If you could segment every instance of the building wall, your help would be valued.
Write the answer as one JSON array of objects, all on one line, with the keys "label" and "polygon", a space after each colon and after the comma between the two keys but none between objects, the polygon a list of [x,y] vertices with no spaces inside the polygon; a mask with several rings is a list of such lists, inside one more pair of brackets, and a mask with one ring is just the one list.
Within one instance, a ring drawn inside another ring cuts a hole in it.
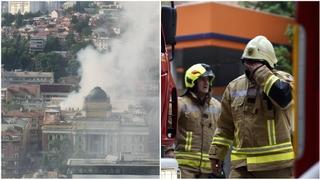
[{"label": "building wall", "polygon": [[31,52],[42,52],[44,50],[46,43],[46,38],[44,37],[31,37],[30,41],[29,50]]},{"label": "building wall", "polygon": [[122,153],[129,153],[134,156],[135,154],[148,153],[148,142],[149,132],[146,125],[142,128],[141,126],[132,126],[129,128],[125,128],[119,124],[116,126],[100,131],[101,127],[105,127],[105,122],[101,121],[100,120],[100,124],[96,131],[83,127],[83,129],[76,129],[75,123],[69,130],[63,129],[65,130],[60,129],[65,125],[59,124],[61,125],[49,126],[45,125],[45,129],[42,136],[43,146],[43,151],[48,151],[50,142],[59,137],[66,135],[71,136],[72,143],[70,145],[76,151],[80,151],[84,152],[86,157],[95,158],[104,158],[108,155],[111,155],[120,157]]},{"label": "building wall", "polygon": [[22,133],[18,133],[14,135],[16,139],[12,139],[12,137],[7,137],[6,139],[3,135],[2,137],[1,144],[1,164],[2,162],[1,171],[1,177],[4,178],[20,178],[22,175],[22,170],[21,165],[22,161],[21,156],[22,141],[21,143],[22,137]]},{"label": "building wall", "polygon": [[30,1],[30,12],[35,13],[39,11],[42,12],[46,12],[48,9],[48,2],[40,1]]},{"label": "building wall", "polygon": [[94,42],[95,45],[99,51],[108,50],[110,50],[110,46],[109,42],[110,44],[109,40],[110,41],[108,37],[99,37],[95,39]]},{"label": "building wall", "polygon": [[4,117],[1,119],[9,124],[2,124],[1,141],[2,150],[1,148],[2,162],[2,170],[1,168],[2,177],[13,178],[21,178],[25,171],[29,168],[27,165],[27,158],[26,154],[28,147],[30,143],[30,122],[31,118],[27,117]]},{"label": "building wall", "polygon": [[[181,36],[200,35],[198,34],[212,33],[216,36],[212,38],[195,39],[192,41],[186,41],[177,44],[176,48],[213,45],[216,46],[225,47],[242,50],[247,42],[244,42],[260,34],[264,35],[270,39],[274,43],[278,44],[289,45],[289,39],[284,34],[288,25],[296,23],[294,19],[292,18],[266,13],[248,9],[237,6],[224,4],[216,2],[207,2],[203,3],[197,3],[186,5],[177,6],[177,31],[178,41]],[[224,35],[231,36],[231,39],[223,39]],[[232,41],[232,36],[236,40],[240,40],[240,41]],[[241,43],[241,38],[245,41]]]},{"label": "building wall", "polygon": [[35,72],[23,71],[25,72],[17,71],[1,71],[3,72],[1,75],[1,80],[2,84],[7,86],[11,84],[18,84],[22,83],[35,84],[46,84],[44,83],[52,84],[54,81],[54,76],[53,72]]},{"label": "building wall", "polygon": [[7,1],[1,1],[1,11],[2,13],[6,13],[9,12],[9,5]]},{"label": "building wall", "polygon": [[30,1],[9,1],[9,13],[13,14],[17,14],[20,10],[21,14],[26,14],[24,13],[30,12]]},{"label": "building wall", "polygon": [[105,102],[85,102],[85,104],[84,108],[86,113],[86,117],[91,117],[102,118],[106,119],[111,113],[111,105]]},{"label": "building wall", "polygon": [[64,2],[54,1],[49,1],[48,4],[48,10],[49,12],[54,10],[58,10],[62,8],[62,3]]}]

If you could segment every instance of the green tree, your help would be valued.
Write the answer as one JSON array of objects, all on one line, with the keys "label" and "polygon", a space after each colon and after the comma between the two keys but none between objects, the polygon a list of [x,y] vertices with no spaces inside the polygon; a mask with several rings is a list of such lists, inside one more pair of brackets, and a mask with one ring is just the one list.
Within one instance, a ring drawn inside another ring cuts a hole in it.
[{"label": "green tree", "polygon": [[73,44],[70,48],[70,52],[71,50],[72,54],[76,54],[80,49],[84,48],[90,44],[90,42],[79,42],[75,44]]},{"label": "green tree", "polygon": [[32,64],[27,64],[32,62],[31,57],[28,52],[28,41],[26,38],[22,38],[19,34],[15,39],[3,38],[1,44],[1,48],[2,52],[1,54],[2,64],[4,64],[4,68],[7,70],[20,69],[30,69],[32,66]]},{"label": "green tree", "polygon": [[58,51],[62,49],[61,46],[59,39],[59,38],[51,36],[48,36],[44,51],[48,52],[53,51]]},{"label": "green tree", "polygon": [[278,62],[276,68],[277,69],[291,73],[292,73],[292,64],[290,60],[291,58],[291,54],[287,47],[281,46],[273,48],[275,49],[276,56],[278,60]]},{"label": "green tree", "polygon": [[70,75],[76,75],[78,74],[78,70],[80,66],[80,64],[77,60],[73,59],[69,61],[68,62],[68,71]]},{"label": "green tree", "polygon": [[1,22],[2,26],[11,26],[15,19],[15,16],[10,13],[2,13],[2,20]]},{"label": "green tree", "polygon": [[244,7],[253,9],[267,12],[271,13],[285,16],[294,17],[295,13],[295,2],[291,1],[279,1],[275,2],[259,1],[242,1],[238,3]]},{"label": "green tree", "polygon": [[69,33],[66,37],[66,41],[65,42],[66,47],[69,48],[74,44],[76,43],[74,38],[74,34],[73,33]]},{"label": "green tree", "polygon": [[86,19],[78,19],[78,22],[74,24],[73,23],[73,27],[76,31],[77,32],[83,35],[87,36],[91,34],[91,29],[89,25],[89,17],[84,18]]},{"label": "green tree", "polygon": [[22,26],[23,26],[23,16],[20,12],[20,10],[17,14],[15,22],[16,27],[18,27],[18,28]]},{"label": "green tree", "polygon": [[17,58],[14,56],[16,55],[15,52],[15,48],[11,47],[2,47],[1,49],[2,53],[1,54],[2,64],[4,64],[4,68],[7,70],[18,69],[16,68],[18,63],[17,62]]},{"label": "green tree", "polygon": [[58,54],[50,52],[48,53],[39,53],[35,55],[34,60],[34,69],[35,71],[39,71],[54,72],[55,81],[56,80],[57,80],[61,77],[65,76],[67,74],[65,69],[67,64],[64,58],[59,54]]},{"label": "green tree", "polygon": [[78,16],[72,15],[71,20],[72,25],[73,24],[77,24],[79,21],[77,17]]},{"label": "green tree", "polygon": [[39,11],[34,13],[30,12],[26,12],[24,15],[24,19],[27,19],[35,17],[39,17],[43,14]]},{"label": "green tree", "polygon": [[22,68],[20,68],[28,71],[32,71],[33,67],[33,63],[31,55],[28,53],[27,52],[23,53],[20,57],[21,65]]}]

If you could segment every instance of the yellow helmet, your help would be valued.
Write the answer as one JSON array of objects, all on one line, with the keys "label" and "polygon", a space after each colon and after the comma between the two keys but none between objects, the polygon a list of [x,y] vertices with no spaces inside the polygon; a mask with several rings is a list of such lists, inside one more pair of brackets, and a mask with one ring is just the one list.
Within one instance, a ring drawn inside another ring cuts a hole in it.
[{"label": "yellow helmet", "polygon": [[266,37],[259,35],[249,41],[245,48],[243,53],[241,59],[246,59],[258,61],[265,61],[269,64],[271,68],[274,68],[274,66],[278,61],[276,57],[274,49],[272,44]]},{"label": "yellow helmet", "polygon": [[212,83],[215,77],[214,72],[213,74],[213,69],[208,65],[203,63],[199,63],[192,66],[188,69],[187,70],[185,74],[185,84],[186,88],[193,88],[195,84],[195,82],[198,78],[203,77],[209,77],[209,83],[211,87],[212,85]]}]

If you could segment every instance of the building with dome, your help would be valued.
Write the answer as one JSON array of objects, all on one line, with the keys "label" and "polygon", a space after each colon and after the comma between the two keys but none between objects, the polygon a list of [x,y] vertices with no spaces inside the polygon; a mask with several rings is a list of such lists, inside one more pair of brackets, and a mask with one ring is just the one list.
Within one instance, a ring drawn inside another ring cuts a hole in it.
[{"label": "building with dome", "polygon": [[112,107],[110,103],[110,97],[99,87],[95,87],[94,89],[90,91],[89,95],[86,96],[84,102],[84,110],[86,114],[85,116],[88,118],[98,118],[107,119],[107,117],[110,117],[111,113]]},{"label": "building with dome", "polygon": [[[146,119],[146,114],[141,106],[130,105],[126,111],[122,112],[112,112],[111,99],[104,90],[99,87],[95,87],[84,99],[83,111],[73,112],[64,112],[56,108],[53,110],[47,109],[45,113],[51,113],[53,112],[60,115],[53,117],[49,124],[44,122],[42,129],[42,142],[44,154],[52,152],[52,149],[57,147],[53,145],[57,142],[64,143],[73,150],[70,154],[70,158],[90,158],[103,159],[107,157],[115,157],[119,160],[140,159],[151,159],[149,144],[149,126]],[[61,120],[56,120],[59,116]]]}]

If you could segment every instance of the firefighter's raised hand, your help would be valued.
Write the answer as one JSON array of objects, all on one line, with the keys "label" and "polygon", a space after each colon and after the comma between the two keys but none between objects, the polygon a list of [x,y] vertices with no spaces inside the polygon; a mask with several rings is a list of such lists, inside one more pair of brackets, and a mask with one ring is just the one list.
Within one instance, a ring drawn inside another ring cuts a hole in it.
[{"label": "firefighter's raised hand", "polygon": [[263,66],[264,64],[260,62],[247,60],[242,61],[244,62],[243,65],[244,63],[245,70],[249,79],[253,79],[254,73],[257,69]]}]

